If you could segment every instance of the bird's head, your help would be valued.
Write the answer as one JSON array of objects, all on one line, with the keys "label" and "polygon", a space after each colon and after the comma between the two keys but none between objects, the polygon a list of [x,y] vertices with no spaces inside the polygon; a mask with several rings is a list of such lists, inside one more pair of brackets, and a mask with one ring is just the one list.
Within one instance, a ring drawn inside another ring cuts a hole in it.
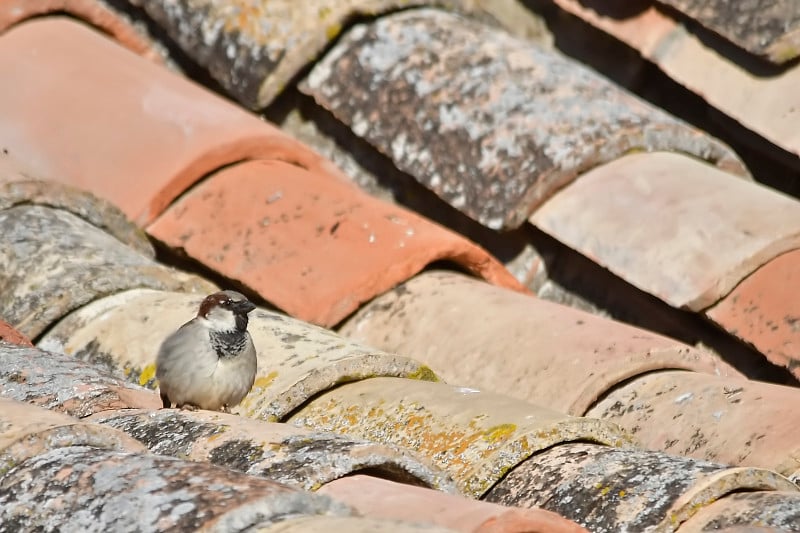
[{"label": "bird's head", "polygon": [[207,296],[201,304],[197,316],[205,319],[213,329],[220,331],[246,330],[248,323],[248,313],[257,307],[240,293],[232,290],[225,290]]}]

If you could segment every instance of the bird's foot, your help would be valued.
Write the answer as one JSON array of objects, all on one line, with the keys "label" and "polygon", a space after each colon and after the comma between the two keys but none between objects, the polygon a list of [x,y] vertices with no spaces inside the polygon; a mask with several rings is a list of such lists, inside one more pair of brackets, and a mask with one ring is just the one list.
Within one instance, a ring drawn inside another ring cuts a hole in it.
[{"label": "bird's foot", "polygon": [[198,407],[196,405],[185,403],[187,404],[183,404],[179,406],[181,410],[192,411],[197,411]]},{"label": "bird's foot", "polygon": [[227,405],[223,405],[222,407],[221,405],[220,412],[231,414],[230,413],[230,409]]}]

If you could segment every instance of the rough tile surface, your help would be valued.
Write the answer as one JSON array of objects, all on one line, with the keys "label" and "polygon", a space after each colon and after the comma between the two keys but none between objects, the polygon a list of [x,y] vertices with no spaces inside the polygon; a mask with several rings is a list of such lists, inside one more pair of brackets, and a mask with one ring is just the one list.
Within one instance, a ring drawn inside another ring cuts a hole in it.
[{"label": "rough tile surface", "polygon": [[20,463],[37,455],[66,446],[86,446],[103,449],[141,453],[147,451],[140,443],[122,432],[109,427],[81,422],[72,417],[35,406],[0,397],[0,477],[11,468]]},{"label": "rough tile surface", "polygon": [[18,331],[5,321],[0,320],[0,340],[6,343],[27,346],[32,346],[30,339]]},{"label": "rough tile surface", "polygon": [[101,229],[144,255],[154,258],[155,252],[145,233],[128,219],[116,206],[88,192],[63,183],[37,179],[33,173],[11,155],[0,151],[0,210],[17,205],[41,205],[67,211]]},{"label": "rough tile surface", "polygon": [[430,524],[422,524],[374,519],[361,517],[324,517],[316,516],[288,520],[268,526],[259,526],[256,532],[261,533],[317,533],[321,531],[328,533],[455,533],[453,530]]},{"label": "rough tile surface", "polygon": [[[683,25],[654,6],[633,11],[629,16],[620,17],[608,12],[601,2],[593,2],[591,9],[579,0],[554,0],[564,9],[617,38],[638,51],[676,81],[705,99],[710,105],[784,149],[794,154],[800,154],[800,136],[796,126],[800,116],[800,93],[796,89],[800,81],[800,69],[794,65],[763,77],[759,71],[753,72],[741,58],[723,56],[713,47],[696,35],[687,31]],[[730,2],[731,7],[741,2]]]},{"label": "rough tile surface", "polygon": [[800,379],[800,300],[795,289],[800,286],[800,250],[794,250],[776,258],[760,268],[746,278],[721,301],[706,311],[707,316],[734,335],[753,345],[773,363],[787,368]]},{"label": "rough tile surface", "polygon": [[0,248],[0,285],[4,288],[0,295],[0,316],[32,339],[69,312],[97,298],[136,287],[214,293],[214,286],[202,278],[169,268],[129,247],[103,231],[66,211],[35,205],[21,205],[0,211],[0,232],[5,242]]},{"label": "rough tile surface", "polygon": [[19,23],[36,17],[65,14],[83,21],[110,35],[118,42],[133,52],[159,63],[164,62],[164,52],[158,44],[151,41],[144,31],[131,22],[128,17],[120,12],[110,8],[104,0],[4,0],[0,5],[0,33]]},{"label": "rough tile surface", "polygon": [[558,193],[532,215],[531,222],[558,240],[585,255],[637,287],[660,298],[675,307],[699,311],[713,304],[729,292],[748,274],[780,253],[800,246],[800,202],[752,182],[734,179],[714,168],[678,154],[655,153],[629,155],[590,171]]},{"label": "rough tile surface", "polygon": [[[313,396],[338,384],[378,376],[390,376],[429,380],[437,380],[436,376],[430,368],[417,361],[349,341],[330,331],[272,312],[258,309],[250,313],[248,330],[253,338],[258,356],[258,372],[253,389],[235,411],[272,421],[279,420]],[[147,290],[133,290],[96,301],[82,308],[55,325],[38,343],[43,348],[73,355],[104,367],[119,377],[155,389],[155,361],[158,350],[165,337],[194,317],[205,294],[172,293]]]},{"label": "rough tile surface", "polygon": [[402,446],[429,460],[453,476],[461,493],[478,498],[512,468],[535,452],[565,441],[582,440],[617,445],[628,444],[628,437],[615,425],[594,419],[572,417],[547,409],[499,395],[481,392],[472,388],[393,378],[375,378],[342,386],[318,396],[300,408],[288,421],[326,431],[332,431],[370,440]]},{"label": "rough tile surface", "polygon": [[316,58],[353,18],[361,16],[372,16],[401,7],[433,3],[455,3],[418,0],[318,0],[300,3],[290,0],[249,1],[245,0],[224,1],[216,0],[180,0],[169,2],[154,0],[132,0],[134,4],[141,5],[194,60],[207,69],[218,82],[244,105],[256,109],[266,107],[307,64]]},{"label": "rough tile surface", "polygon": [[45,530],[118,531],[195,531],[203,527],[207,531],[243,531],[249,526],[282,521],[291,516],[314,515],[350,515],[351,509],[326,497],[293,489],[271,481],[244,475],[224,468],[151,455],[131,454],[83,446],[72,446],[49,451],[22,462],[0,475],[0,523],[19,531]]},{"label": "rough tile surface", "polygon": [[632,432],[640,443],[647,448],[729,464],[756,466],[772,469],[784,475],[789,475],[800,467],[800,416],[796,407],[800,402],[800,389],[737,378],[728,378],[678,371],[663,371],[646,374],[616,388],[603,397],[586,415],[611,420]]},{"label": "rough tile surface", "polygon": [[346,503],[365,516],[401,520],[411,520],[432,523],[466,533],[587,533],[584,528],[553,513],[539,509],[522,510],[445,494],[420,487],[413,487],[369,476],[357,475],[335,480],[322,487],[319,492]]},{"label": "rough tile surface", "polygon": [[278,161],[251,161],[224,169],[205,180],[177,201],[147,229],[152,236],[229,278],[239,281],[292,316],[324,326],[332,326],[357,309],[360,304],[404,281],[433,261],[449,261],[491,282],[525,291],[514,277],[495,259],[482,249],[463,238],[404,209],[372,198],[349,184]]},{"label": "rough tile surface", "polygon": [[314,68],[300,88],[395,163],[456,208],[494,230],[519,227],[536,206],[583,171],[633,150],[668,150],[688,153],[740,174],[748,174],[740,161],[726,146],[628,94],[582,66],[499,31],[455,15],[428,9],[407,11],[353,27]]},{"label": "rough tile surface", "polygon": [[733,2],[725,0],[660,0],[695,19],[707,28],[719,34],[752,53],[763,56],[776,63],[782,63],[800,55],[800,4],[792,0],[740,0]]},{"label": "rough tile surface", "polygon": [[419,460],[403,449],[328,433],[321,433],[285,424],[268,423],[234,415],[204,411],[190,412],[169,409],[156,411],[130,410],[107,411],[91,417],[89,421],[117,428],[141,441],[154,453],[215,464],[307,490],[315,490],[329,482],[362,471],[407,483],[432,487],[444,492],[455,492],[455,485],[450,478],[433,466]]},{"label": "rough tile surface", "polygon": [[[18,24],[0,38],[0,71],[15,83],[0,85],[0,145],[29,166],[38,178],[71,184],[110,200],[139,225],[148,223],[181,193],[206,174],[233,162],[259,157],[280,159],[333,177],[345,178],[331,163],[271,125],[189,81],[122,48],[113,41],[79,23],[60,17],[48,17]],[[89,63],[80,58],[93,57]]]},{"label": "rough tile surface", "polygon": [[556,512],[597,533],[627,531],[676,531],[678,525],[700,509],[727,494],[747,490],[789,490],[795,505],[800,504],[800,491],[787,479],[765,470],[744,468],[730,468],[717,464],[664,454],[630,449],[618,449],[583,443],[575,443],[557,446],[533,456],[511,472],[488,492],[485,500],[522,507],[537,506]]},{"label": "rough tile surface", "polygon": [[0,396],[36,405],[80,418],[107,410],[130,408],[158,409],[162,403],[155,393],[126,383],[88,364],[73,357],[32,348],[0,343]]},{"label": "rough tile surface", "polygon": [[346,336],[391,352],[403,353],[429,364],[449,383],[464,384],[506,394],[560,411],[581,415],[600,397],[616,384],[643,373],[664,368],[679,368],[731,375],[739,374],[716,357],[668,338],[543,300],[513,293],[454,273],[432,271],[424,273],[372,301],[345,323],[341,331]]},{"label": "rough tile surface", "polygon": [[800,506],[795,492],[775,492],[744,492],[730,495],[698,510],[697,514],[681,526],[679,533],[686,533],[714,531],[730,531],[734,533],[748,533],[795,532],[800,531]]}]

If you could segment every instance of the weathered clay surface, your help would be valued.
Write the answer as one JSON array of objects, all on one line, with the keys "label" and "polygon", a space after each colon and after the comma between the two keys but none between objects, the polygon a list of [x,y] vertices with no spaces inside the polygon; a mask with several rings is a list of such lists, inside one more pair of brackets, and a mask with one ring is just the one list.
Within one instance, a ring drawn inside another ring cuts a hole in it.
[{"label": "weathered clay surface", "polygon": [[91,25],[114,37],[116,41],[133,52],[159,63],[164,62],[164,52],[161,46],[151,41],[144,31],[131,22],[125,14],[110,8],[104,0],[4,0],[0,5],[0,33],[14,25],[35,17],[51,14],[58,15],[66,13]]},{"label": "weathered clay surface", "polygon": [[719,34],[752,53],[763,56],[776,63],[784,63],[800,54],[800,4],[792,0],[738,0],[734,2],[723,0],[660,0],[698,21],[707,28]]},{"label": "weathered clay surface", "polygon": [[0,315],[24,334],[34,337],[70,311],[100,297],[137,287],[210,293],[215,286],[199,277],[180,272],[161,265],[86,222],[65,211],[34,205],[21,205],[0,211],[0,232],[5,243],[0,250]]},{"label": "weathered clay surface", "polygon": [[[266,122],[186,78],[135,55],[86,25],[64,17],[49,16],[28,21],[5,32],[0,43],[0,72],[15,83],[0,84],[1,147],[31,167],[38,178],[66,183],[89,191],[112,202],[139,225],[146,226],[174,200],[204,176],[228,165],[247,159],[278,159],[339,180],[347,178],[328,160]],[[70,90],[54,91],[52,87],[66,87]]]},{"label": "weathered clay surface", "polygon": [[116,206],[86,191],[59,182],[39,180],[34,173],[10,154],[0,151],[0,210],[22,204],[47,206],[67,211],[97,227],[148,257],[155,257],[155,252],[145,233],[128,219]]},{"label": "weathered clay surface", "polygon": [[319,492],[348,504],[365,516],[386,519],[405,520],[432,523],[466,533],[587,533],[584,528],[551,512],[540,509],[519,509],[446,494],[428,489],[401,484],[369,476],[357,475],[335,480],[320,488]]},{"label": "weathered clay surface", "polygon": [[614,159],[632,150],[686,152],[735,173],[747,175],[745,167],[728,147],[623,91],[583,66],[496,29],[454,15],[425,8],[388,16],[352,28],[314,68],[300,87],[355,132],[454,207],[492,229],[519,227],[540,203],[585,170]]},{"label": "weathered clay surface", "polygon": [[415,275],[431,263],[446,261],[492,283],[522,291],[526,291],[497,259],[469,240],[402,207],[374,198],[348,183],[280,161],[256,160],[229,166],[211,175],[175,202],[147,230],[149,234],[181,254],[185,254],[225,277],[237,281],[291,316],[327,327],[336,325],[367,301]]},{"label": "weathered clay surface", "polygon": [[632,377],[652,370],[677,368],[729,375],[739,374],[717,357],[666,337],[540,299],[513,293],[452,272],[428,271],[373,300],[343,325],[341,333],[358,341],[392,352],[407,354],[432,365],[446,382],[472,385],[489,391],[500,392],[560,411],[580,416],[600,397],[614,385]]},{"label": "weathered clay surface", "polygon": [[793,492],[796,504],[800,502],[800,490],[785,478],[766,470],[747,468],[730,468],[709,462],[628,448],[618,449],[590,444],[576,443],[557,446],[532,457],[513,470],[487,493],[486,500],[503,504],[524,507],[540,506],[573,520],[596,533],[614,533],[622,531],[676,531],[679,525],[703,507],[729,493],[747,490],[780,490]]},{"label": "weathered clay surface", "polygon": [[248,1],[184,0],[165,2],[158,0],[132,0],[132,3],[142,6],[193,59],[206,68],[222,86],[243,104],[254,109],[265,108],[307,64],[317,57],[351,19],[360,16],[374,16],[393,9],[434,3],[451,4],[456,2],[428,0],[317,0],[308,3],[291,0]]},{"label": "weathered clay surface", "polygon": [[[590,171],[556,194],[531,216],[531,222],[540,229],[644,291],[654,295],[675,307],[701,311],[727,294],[746,276],[781,253],[800,247],[800,202],[754,182],[732,179],[730,175],[703,163],[679,154],[650,153],[628,155]],[[657,221],[647,222],[654,214],[659,213]]]},{"label": "weathered clay surface", "polygon": [[734,533],[779,533],[800,531],[800,503],[796,492],[771,491],[773,492],[744,492],[730,495],[699,509],[697,513],[680,527],[679,533],[696,533],[712,531],[720,531]]},{"label": "weathered clay surface", "polygon": [[347,507],[326,497],[293,489],[277,483],[214,466],[149,455],[124,453],[83,446],[72,446],[49,451],[20,463],[0,475],[0,523],[6,531],[57,531],[118,532],[193,531],[204,528],[209,531],[245,531],[250,526],[280,521],[292,516],[317,515],[345,516],[352,513]]},{"label": "weathered clay surface", "polygon": [[511,398],[483,392],[470,388],[396,378],[375,378],[341,386],[316,397],[302,407],[290,418],[291,422],[318,429],[400,446],[410,450],[441,468],[454,478],[461,493],[471,497],[479,497],[513,467],[538,451],[565,441],[584,440],[614,445],[629,443],[628,437],[613,424],[598,420],[572,417]]},{"label": "weathered clay surface", "polygon": [[800,298],[786,293],[800,286],[800,248],[777,257],[754,272],[733,289],[724,299],[705,311],[707,316],[726,330],[744,341],[753,345],[771,362],[789,369],[796,377],[800,378]]},{"label": "weathered clay surface", "polygon": [[326,533],[447,533],[453,533],[458,530],[448,529],[437,525],[385,520],[361,517],[322,517],[318,516],[287,520],[268,526],[259,526],[252,531],[260,533],[318,533],[322,531]]},{"label": "weathered clay surface", "polygon": [[155,409],[162,405],[156,393],[129,384],[102,371],[90,364],[70,356],[32,348],[0,343],[0,396],[58,411],[80,418],[99,412],[112,409],[137,408]]},{"label": "weathered clay surface", "polygon": [[[258,309],[250,313],[248,330],[252,335],[258,356],[258,372],[253,389],[236,411],[251,417],[277,422],[311,397],[337,384],[377,376],[393,376],[436,381],[435,373],[422,363],[347,340],[330,331],[269,311]],[[96,301],[80,309],[53,327],[39,344],[50,350],[67,353],[104,366],[118,377],[155,389],[155,359],[161,342],[172,332],[195,316],[205,294],[174,293],[148,290],[133,290]]]},{"label": "weathered clay surface", "polygon": [[0,397],[0,476],[14,466],[39,454],[65,446],[83,446],[129,452],[144,452],[145,448],[142,444],[122,432],[109,427],[79,421],[72,417],[35,406]]},{"label": "weathered clay surface", "polygon": [[800,467],[800,414],[797,407],[800,402],[800,389],[737,378],[725,378],[698,373],[675,371],[663,371],[646,374],[614,389],[588,411],[586,415],[610,420],[631,431],[645,448],[729,464],[763,467],[788,475]]},{"label": "weathered clay surface", "polygon": [[90,421],[117,428],[141,441],[154,453],[210,463],[262,477],[307,490],[314,490],[333,480],[364,470],[376,475],[416,485],[421,485],[448,492],[455,492],[455,486],[452,480],[436,468],[417,459],[406,451],[399,448],[333,434],[316,432],[286,424],[267,423],[233,415],[203,411],[189,412],[168,409],[155,412],[125,410],[104,412],[91,417]]},{"label": "weathered clay surface", "polygon": [[25,346],[32,346],[30,339],[18,331],[5,321],[0,320],[0,342]]}]

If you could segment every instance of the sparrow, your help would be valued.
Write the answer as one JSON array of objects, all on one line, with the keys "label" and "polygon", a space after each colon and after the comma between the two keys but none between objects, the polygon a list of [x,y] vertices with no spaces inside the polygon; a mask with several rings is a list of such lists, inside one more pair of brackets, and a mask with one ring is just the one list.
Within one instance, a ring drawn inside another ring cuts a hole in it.
[{"label": "sparrow", "polygon": [[174,405],[183,409],[229,410],[240,403],[253,386],[257,368],[257,359],[255,347],[248,331],[248,314],[256,307],[243,295],[231,289],[209,295],[202,301],[196,316],[166,338],[159,349],[156,364],[156,371],[163,407],[168,408]]}]

